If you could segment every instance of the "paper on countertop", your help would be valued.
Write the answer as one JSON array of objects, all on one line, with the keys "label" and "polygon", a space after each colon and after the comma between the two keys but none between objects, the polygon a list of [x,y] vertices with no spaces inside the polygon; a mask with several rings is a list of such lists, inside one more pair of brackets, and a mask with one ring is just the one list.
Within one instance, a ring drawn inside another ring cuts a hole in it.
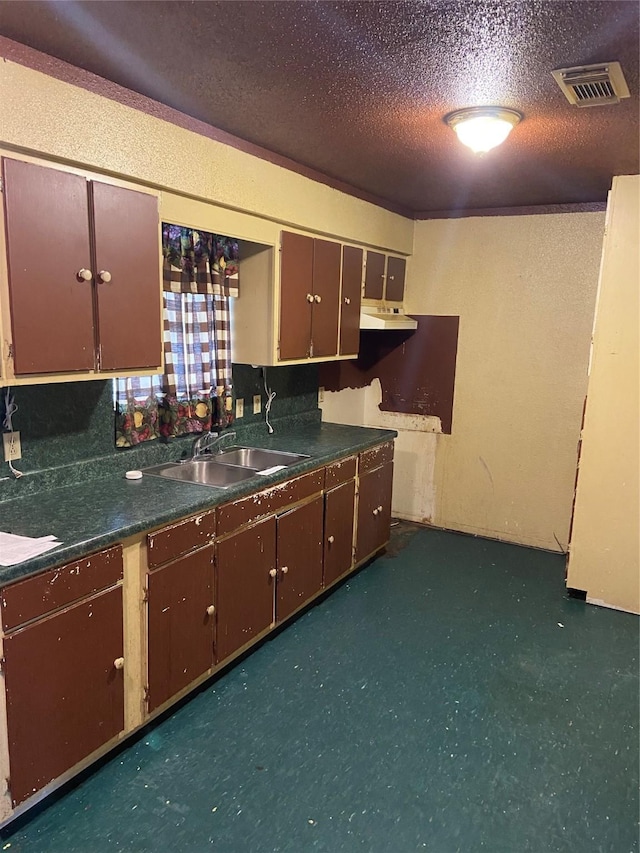
[{"label": "paper on countertop", "polygon": [[15,565],[37,556],[62,544],[55,536],[51,535],[35,538],[0,532],[0,566],[6,567]]},{"label": "paper on countertop", "polygon": [[287,467],[284,465],[277,465],[257,472],[258,475],[266,476],[277,472],[285,469]]}]

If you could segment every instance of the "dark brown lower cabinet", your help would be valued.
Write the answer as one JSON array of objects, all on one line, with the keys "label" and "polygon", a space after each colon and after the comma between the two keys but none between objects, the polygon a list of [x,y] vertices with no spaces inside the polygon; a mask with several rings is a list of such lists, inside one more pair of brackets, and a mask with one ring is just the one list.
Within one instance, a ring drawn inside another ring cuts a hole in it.
[{"label": "dark brown lower cabinet", "polygon": [[13,806],[18,805],[120,733],[124,727],[123,631],[122,588],[118,586],[41,619],[4,637],[4,662],[10,769],[10,789]]},{"label": "dark brown lower cabinet", "polygon": [[384,465],[360,475],[357,517],[356,562],[364,559],[386,544],[389,539],[390,529],[392,484],[393,474],[393,462],[388,462]]},{"label": "dark brown lower cabinet", "polygon": [[214,663],[214,628],[215,622],[214,595],[213,546],[209,545],[150,573],[147,579],[148,617],[148,710],[153,711],[208,670]]},{"label": "dark brown lower cabinet", "polygon": [[216,550],[217,604],[216,661],[220,663],[270,626],[273,620],[273,600],[276,577],[276,517],[271,516],[217,543]]},{"label": "dark brown lower cabinet", "polygon": [[306,601],[322,589],[323,528],[323,499],[320,494],[316,499],[279,516],[277,520],[277,554],[276,621],[285,620]]},{"label": "dark brown lower cabinet", "polygon": [[325,493],[324,546],[324,585],[328,586],[348,571],[353,565],[354,500],[355,496],[355,481],[351,480]]}]

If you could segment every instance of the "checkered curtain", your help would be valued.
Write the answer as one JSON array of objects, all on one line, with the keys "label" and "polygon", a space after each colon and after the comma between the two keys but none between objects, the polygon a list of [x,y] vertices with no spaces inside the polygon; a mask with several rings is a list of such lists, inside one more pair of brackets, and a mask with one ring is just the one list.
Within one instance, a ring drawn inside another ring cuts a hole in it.
[{"label": "checkered curtain", "polygon": [[238,294],[238,243],[225,237],[163,224],[164,355],[165,371],[163,375],[116,379],[116,445],[125,447],[162,436],[166,438],[227,426],[231,420],[231,394],[232,390],[229,298]]}]

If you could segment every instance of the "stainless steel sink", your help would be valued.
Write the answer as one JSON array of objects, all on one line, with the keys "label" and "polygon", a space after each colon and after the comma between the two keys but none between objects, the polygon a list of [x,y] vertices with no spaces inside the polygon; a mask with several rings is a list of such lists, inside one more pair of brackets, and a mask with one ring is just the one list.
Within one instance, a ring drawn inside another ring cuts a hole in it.
[{"label": "stainless steel sink", "polygon": [[167,463],[142,469],[145,475],[157,476],[184,482],[193,483],[212,487],[227,488],[235,484],[242,482],[255,476],[256,470],[220,463],[210,457],[181,463]]},{"label": "stainless steel sink", "polygon": [[279,465],[287,466],[304,459],[309,458],[308,455],[257,448],[238,446],[231,447],[216,454],[213,458],[221,462],[259,471]]},{"label": "stainless steel sink", "polygon": [[221,488],[226,488],[256,476],[258,472],[277,466],[288,466],[309,456],[302,454],[290,453],[272,450],[235,446],[212,455],[205,454],[189,461],[161,464],[142,469],[145,475],[157,476],[185,482]]}]

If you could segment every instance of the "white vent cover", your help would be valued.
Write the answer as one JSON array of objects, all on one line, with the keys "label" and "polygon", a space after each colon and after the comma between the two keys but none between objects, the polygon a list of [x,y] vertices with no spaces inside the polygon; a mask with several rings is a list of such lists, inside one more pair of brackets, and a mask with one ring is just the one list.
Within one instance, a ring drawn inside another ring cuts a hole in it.
[{"label": "white vent cover", "polygon": [[619,62],[612,62],[554,70],[551,73],[570,103],[580,107],[585,107],[618,104],[622,98],[631,97]]}]

